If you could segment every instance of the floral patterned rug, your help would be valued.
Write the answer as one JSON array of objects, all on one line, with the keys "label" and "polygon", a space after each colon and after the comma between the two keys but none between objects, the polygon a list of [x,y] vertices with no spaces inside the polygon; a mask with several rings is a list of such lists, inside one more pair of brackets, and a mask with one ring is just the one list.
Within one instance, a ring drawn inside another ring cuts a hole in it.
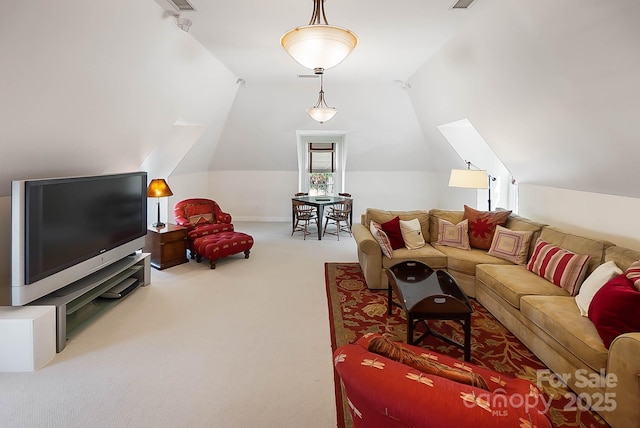
[{"label": "floral patterned rug", "polygon": [[[330,317],[333,350],[347,343],[352,343],[361,336],[370,332],[383,334],[397,341],[406,341],[406,319],[402,308],[394,307],[391,317],[387,315],[387,290],[368,290],[359,263],[325,263],[325,275]],[[538,371],[547,369],[534,355],[481,305],[472,299],[475,311],[472,316],[472,363],[515,377],[525,378],[537,384]],[[598,414],[587,410],[570,390],[560,386],[556,383],[542,382],[540,386],[553,400],[549,414],[555,427],[564,427],[604,428],[608,426]],[[462,359],[464,351],[433,336],[429,336],[420,344],[425,348]],[[350,415],[345,402],[339,378],[335,373],[338,428],[352,428]],[[450,337],[459,342],[463,340],[462,326],[453,321],[428,321],[432,329]],[[425,330],[416,327],[416,336]]]}]

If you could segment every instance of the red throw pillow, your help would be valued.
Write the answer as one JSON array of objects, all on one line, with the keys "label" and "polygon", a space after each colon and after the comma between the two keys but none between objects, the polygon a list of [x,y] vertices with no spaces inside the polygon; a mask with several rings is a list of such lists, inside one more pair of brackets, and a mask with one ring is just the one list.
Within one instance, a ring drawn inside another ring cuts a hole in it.
[{"label": "red throw pillow", "polygon": [[638,308],[640,308],[640,292],[635,289],[632,282],[623,273],[613,278],[604,285],[594,296],[588,309],[588,316],[595,326],[606,348],[609,349],[612,341],[618,336],[625,333],[634,332],[640,332],[640,317],[638,317]]},{"label": "red throw pillow", "polygon": [[469,238],[470,246],[474,248],[489,250],[491,246],[496,227],[497,225],[504,226],[508,218],[512,211],[497,211],[495,212],[479,211],[464,205],[464,215],[463,219],[468,219]]},{"label": "red throw pillow", "polygon": [[398,216],[389,221],[381,224],[382,229],[386,234],[390,242],[393,249],[397,249],[405,247],[405,245],[401,230],[400,224],[400,220]]}]

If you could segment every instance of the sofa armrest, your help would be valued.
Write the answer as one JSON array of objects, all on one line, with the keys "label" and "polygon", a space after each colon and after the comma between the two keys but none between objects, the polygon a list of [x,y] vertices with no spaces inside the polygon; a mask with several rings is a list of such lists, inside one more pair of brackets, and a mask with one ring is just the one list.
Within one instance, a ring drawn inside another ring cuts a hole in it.
[{"label": "sofa armrest", "polygon": [[180,226],[186,227],[190,229],[194,228],[193,227],[190,222],[188,218],[181,216],[175,216],[175,223]]},{"label": "sofa armrest", "polygon": [[606,420],[613,428],[636,426],[640,418],[640,380],[640,342],[640,332],[636,333],[629,333],[618,336],[612,343],[609,350],[607,369],[607,376],[613,374],[617,377],[615,385],[607,383],[605,400],[602,405],[612,404],[613,411],[603,413]]},{"label": "sofa armrest", "polygon": [[369,230],[364,225],[360,224],[354,224],[352,227],[352,233],[357,244],[358,250],[368,255],[374,255],[381,256],[382,252],[379,243],[375,239]]}]

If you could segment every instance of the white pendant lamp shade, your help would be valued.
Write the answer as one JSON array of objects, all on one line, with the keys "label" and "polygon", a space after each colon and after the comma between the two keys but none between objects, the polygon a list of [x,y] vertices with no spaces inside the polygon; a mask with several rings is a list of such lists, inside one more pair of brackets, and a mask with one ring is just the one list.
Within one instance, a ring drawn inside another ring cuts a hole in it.
[{"label": "white pendant lamp shade", "polygon": [[452,169],[451,172],[449,184],[450,187],[455,187],[477,189],[488,189],[488,174],[486,170],[456,169]]},{"label": "white pendant lamp shade", "polygon": [[324,10],[324,0],[313,0],[314,6],[313,13],[308,25],[297,27],[285,33],[281,38],[280,43],[290,56],[305,68],[326,70],[336,66],[346,58],[356,46],[358,42],[357,35],[346,29],[328,24]]},{"label": "white pendant lamp shade", "polygon": [[334,117],[337,112],[336,108],[330,107],[309,107],[306,111],[310,117],[320,123],[323,123],[330,120]]},{"label": "white pendant lamp shade", "polygon": [[329,107],[326,102],[324,98],[323,82],[323,78],[324,74],[320,69],[316,69],[316,73],[320,75],[321,86],[317,103],[312,107],[308,108],[306,111],[309,115],[313,119],[320,123],[323,123],[333,118],[338,111],[333,107]]},{"label": "white pendant lamp shade", "polygon": [[281,40],[281,44],[290,56],[305,68],[312,69],[321,68],[325,70],[333,67],[337,65],[345,59],[357,45],[358,40],[355,34],[346,29],[329,25],[307,25],[309,26],[298,27],[289,31],[282,36]]}]

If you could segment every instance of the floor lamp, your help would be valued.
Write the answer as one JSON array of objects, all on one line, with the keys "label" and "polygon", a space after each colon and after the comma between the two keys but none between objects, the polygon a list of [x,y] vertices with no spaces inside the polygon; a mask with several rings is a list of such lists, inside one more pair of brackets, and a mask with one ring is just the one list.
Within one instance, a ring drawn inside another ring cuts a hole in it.
[{"label": "floor lamp", "polygon": [[159,228],[165,227],[165,224],[160,221],[160,197],[168,197],[174,195],[164,179],[152,179],[148,187],[147,196],[150,197],[157,197],[157,222],[151,225],[154,227]]},{"label": "floor lamp", "polygon": [[449,182],[449,187],[467,188],[476,189],[488,189],[488,210],[491,211],[491,181],[495,181],[497,179],[488,174],[486,170],[475,169],[471,169],[472,166],[477,167],[470,162],[466,160],[467,169],[452,169]]}]

